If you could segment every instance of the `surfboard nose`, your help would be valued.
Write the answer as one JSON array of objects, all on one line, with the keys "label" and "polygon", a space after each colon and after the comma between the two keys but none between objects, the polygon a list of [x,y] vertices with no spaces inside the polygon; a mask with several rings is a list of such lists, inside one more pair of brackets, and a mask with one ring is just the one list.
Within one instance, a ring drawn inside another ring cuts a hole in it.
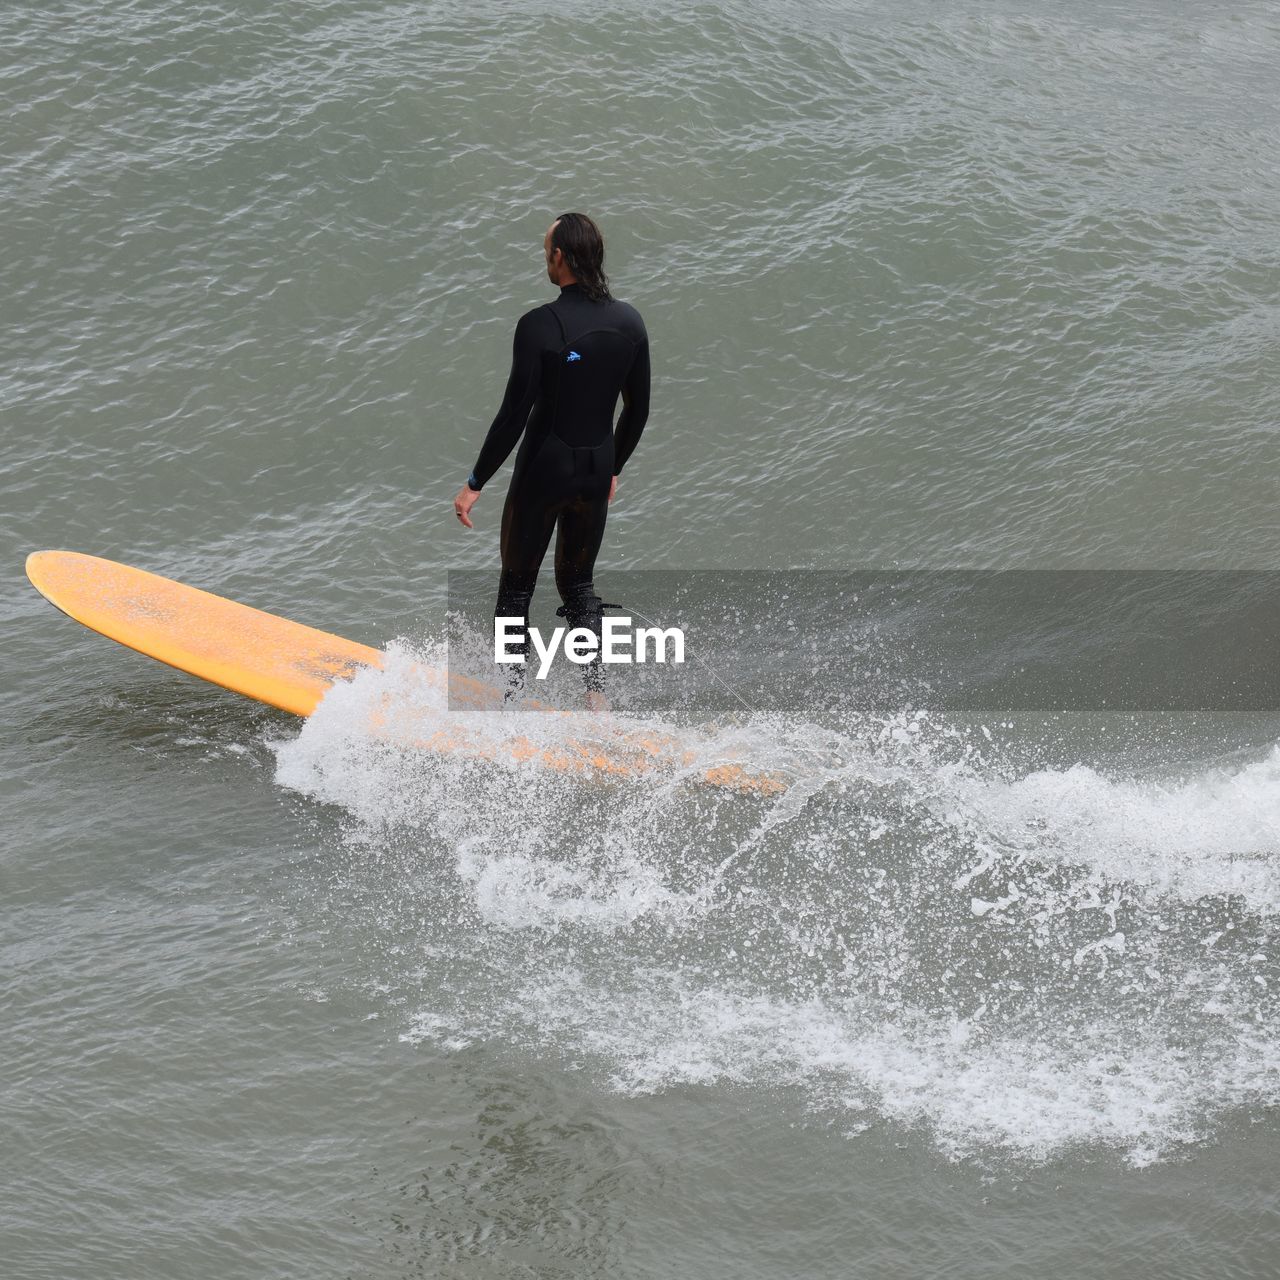
[{"label": "surfboard nose", "polygon": [[57,607],[67,612],[55,597],[58,593],[60,581],[64,579],[69,571],[83,570],[89,566],[79,562],[91,562],[97,558],[80,553],[49,549],[30,552],[26,558],[24,568],[28,579],[40,594]]}]

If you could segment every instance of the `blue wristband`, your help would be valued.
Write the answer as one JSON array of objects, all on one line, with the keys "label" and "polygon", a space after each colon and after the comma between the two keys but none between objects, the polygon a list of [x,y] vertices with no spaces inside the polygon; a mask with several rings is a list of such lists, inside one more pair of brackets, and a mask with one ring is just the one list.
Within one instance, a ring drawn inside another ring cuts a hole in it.
[{"label": "blue wristband", "polygon": [[467,478],[467,484],[469,488],[478,493],[483,487],[477,482],[474,471],[472,471]]}]

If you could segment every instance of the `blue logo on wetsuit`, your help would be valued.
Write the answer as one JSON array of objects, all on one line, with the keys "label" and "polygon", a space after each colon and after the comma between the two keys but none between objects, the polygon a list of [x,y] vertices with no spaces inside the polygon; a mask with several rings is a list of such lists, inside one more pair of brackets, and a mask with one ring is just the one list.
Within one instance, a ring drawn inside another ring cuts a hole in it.
[{"label": "blue logo on wetsuit", "polygon": [[571,350],[566,359],[566,363],[580,361],[582,357],[578,352]]}]

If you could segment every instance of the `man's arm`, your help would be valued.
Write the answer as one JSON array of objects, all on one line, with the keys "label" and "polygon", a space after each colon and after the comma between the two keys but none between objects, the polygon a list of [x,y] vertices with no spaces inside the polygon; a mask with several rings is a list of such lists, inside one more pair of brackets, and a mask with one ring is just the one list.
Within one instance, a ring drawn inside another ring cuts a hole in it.
[{"label": "man's arm", "polygon": [[525,427],[540,386],[541,360],[540,327],[538,323],[539,308],[522,316],[516,327],[513,343],[512,366],[502,404],[487,433],[469,483],[476,492],[493,476],[507,458]]},{"label": "man's arm", "polygon": [[623,408],[614,432],[614,476],[618,476],[637,445],[648,418],[650,403],[650,362],[649,345],[647,335],[637,347],[629,372],[622,388]]}]

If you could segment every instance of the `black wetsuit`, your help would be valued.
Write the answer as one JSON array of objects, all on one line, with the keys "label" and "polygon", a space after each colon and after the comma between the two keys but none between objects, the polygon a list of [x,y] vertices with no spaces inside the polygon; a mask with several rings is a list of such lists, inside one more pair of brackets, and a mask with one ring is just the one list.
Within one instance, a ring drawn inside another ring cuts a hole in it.
[{"label": "black wetsuit", "polygon": [[[563,287],[557,300],[523,314],[516,327],[512,368],[502,405],[488,432],[469,482],[477,490],[493,476],[524,432],[504,508],[501,531],[502,570],[495,616],[526,618],[536,579],[553,531],[557,530],[555,579],[569,626],[587,626],[599,634],[601,602],[594,592],[593,573],[604,530],[612,477],[620,473],[640,438],[649,412],[650,365],[647,333],[639,313],[629,304],[613,299],[593,302],[576,283]],[[614,414],[620,393],[625,405],[614,429]]]}]

